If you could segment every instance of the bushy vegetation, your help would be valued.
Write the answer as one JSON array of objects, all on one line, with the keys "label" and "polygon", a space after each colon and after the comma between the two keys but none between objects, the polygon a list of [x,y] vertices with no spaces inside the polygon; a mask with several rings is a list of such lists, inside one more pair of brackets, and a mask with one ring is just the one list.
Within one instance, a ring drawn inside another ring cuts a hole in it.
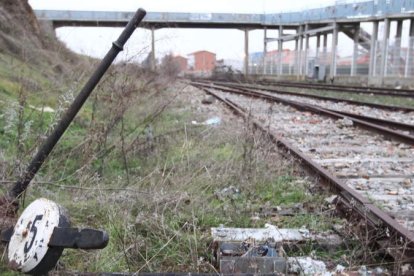
[{"label": "bushy vegetation", "polygon": [[[166,77],[146,74],[134,65],[122,65],[113,69],[108,73],[52,153],[25,195],[22,208],[38,197],[46,197],[57,202],[68,209],[73,225],[105,229],[110,234],[110,243],[104,250],[88,252],[84,251],[66,250],[57,269],[65,271],[215,271],[210,262],[210,227],[216,227],[222,224],[231,227],[262,227],[268,222],[284,227],[309,227],[314,230],[325,230],[336,219],[315,214],[303,214],[300,219],[289,216],[273,219],[259,213],[263,206],[290,206],[298,203],[322,206],[323,197],[309,194],[309,181],[303,181],[292,164],[281,157],[269,139],[242,121],[234,121],[234,117],[220,108],[213,109],[200,103],[204,96],[183,84],[175,83]],[[73,72],[57,91],[52,92],[47,89],[53,82],[37,71],[32,71],[23,61],[13,60],[23,74],[40,78],[35,91],[22,83],[22,78],[4,78],[3,84],[0,120],[1,165],[3,193],[19,175],[82,85],[84,77],[78,78],[76,82],[69,82],[72,75],[87,76],[89,72]],[[219,126],[195,125],[191,121],[202,122],[213,112],[223,119]],[[229,187],[239,192],[227,194],[222,190]]]},{"label": "bushy vegetation", "polygon": [[[36,198],[46,197],[64,206],[70,215],[73,226],[106,229],[111,239],[106,249],[96,251],[66,250],[57,267],[57,276],[66,271],[132,272],[155,271],[175,271],[214,272],[216,268],[211,265],[210,228],[222,225],[230,227],[263,227],[266,222],[282,227],[306,227],[313,231],[326,231],[339,221],[326,206],[324,192],[312,193],[315,181],[306,179],[289,157],[283,157],[267,136],[253,128],[249,123],[238,119],[218,104],[206,105],[201,104],[204,94],[171,78],[175,74],[166,68],[164,76],[150,73],[133,64],[118,64],[110,69],[60,141],[22,198],[20,211]],[[10,47],[0,49],[0,195],[5,193],[19,176],[92,72],[97,61],[70,53],[48,33],[30,44],[31,39],[22,41],[8,32],[7,42]],[[271,208],[297,208],[301,210],[297,215],[277,216],[266,214],[263,210]],[[207,125],[193,122],[201,122],[213,116],[221,117],[220,125]],[[6,267],[3,253],[0,274],[13,275]],[[304,254],[314,249],[310,246]],[[7,0],[9,6],[14,2]],[[0,26],[6,28],[4,21]]]}]

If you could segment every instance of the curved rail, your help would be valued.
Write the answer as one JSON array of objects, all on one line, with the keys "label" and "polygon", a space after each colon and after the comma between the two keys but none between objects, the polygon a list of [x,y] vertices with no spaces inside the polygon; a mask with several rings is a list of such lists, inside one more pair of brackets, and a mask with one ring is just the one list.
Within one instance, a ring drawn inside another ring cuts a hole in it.
[{"label": "curved rail", "polygon": [[343,181],[321,166],[284,138],[272,132],[264,125],[249,114],[240,106],[234,102],[214,92],[215,88],[204,85],[195,84],[195,86],[222,102],[237,114],[253,123],[255,127],[266,133],[275,143],[279,147],[289,154],[295,156],[302,165],[313,175],[317,175],[321,181],[337,193],[339,199],[337,202],[337,208],[341,210],[346,216],[351,217],[358,216],[360,220],[366,224],[368,231],[373,238],[373,242],[375,242],[384,249],[391,249],[396,257],[402,258],[404,262],[413,262],[414,258],[414,234],[406,228],[399,224],[396,220],[373,204],[372,202],[350,187]]}]

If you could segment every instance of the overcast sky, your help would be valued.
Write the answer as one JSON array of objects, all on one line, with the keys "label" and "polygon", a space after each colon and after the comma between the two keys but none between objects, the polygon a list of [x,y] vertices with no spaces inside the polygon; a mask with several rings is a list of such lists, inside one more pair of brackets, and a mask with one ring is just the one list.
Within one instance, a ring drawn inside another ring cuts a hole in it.
[{"label": "overcast sky", "polygon": [[[135,11],[139,6],[150,12],[174,12],[220,12],[243,13],[270,13],[326,6],[334,4],[335,0],[292,0],[288,1],[284,0],[211,0],[207,1],[195,0],[122,0],[114,1],[92,0],[29,0],[30,5],[35,9],[81,10],[122,11]],[[207,50],[217,53],[217,58],[232,59],[243,59],[244,53],[244,34],[241,30],[173,29],[161,29],[156,31],[156,55],[160,57],[170,52],[184,56],[198,50]],[[118,28],[90,28],[67,27],[57,29],[57,36],[71,48],[77,52],[97,57],[102,57],[111,45],[112,41],[116,39],[122,29]],[[128,44],[122,58],[144,58],[150,50],[150,31],[143,29],[137,29]],[[263,51],[263,30],[249,31],[249,52]],[[277,43],[273,42],[268,45],[268,50],[277,49]],[[292,48],[293,44],[286,43],[285,48]],[[268,36],[272,36],[272,32],[268,32]],[[274,36],[278,33],[274,31]]]}]

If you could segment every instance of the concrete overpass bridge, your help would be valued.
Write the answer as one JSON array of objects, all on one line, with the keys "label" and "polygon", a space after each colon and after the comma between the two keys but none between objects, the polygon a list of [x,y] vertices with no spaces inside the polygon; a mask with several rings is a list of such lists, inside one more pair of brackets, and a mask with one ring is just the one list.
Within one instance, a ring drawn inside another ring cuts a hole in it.
[{"label": "concrete overpass bridge", "polygon": [[[245,55],[244,70],[247,75],[253,68],[249,65],[248,34],[250,30],[263,29],[265,34],[263,54],[260,62],[255,61],[256,73],[282,76],[286,74],[286,65],[283,61],[284,57],[283,44],[288,41],[295,41],[295,49],[294,64],[290,64],[289,73],[301,78],[315,73],[313,69],[318,68],[316,74],[320,77],[324,76],[337,77],[338,73],[337,49],[338,41],[338,33],[342,32],[354,41],[353,54],[350,61],[350,77],[359,75],[358,63],[361,53],[368,55],[367,78],[373,82],[383,82],[390,72],[390,65],[399,67],[396,70],[398,76],[408,78],[414,77],[413,67],[414,43],[414,0],[372,0],[370,1],[337,1],[336,5],[302,11],[270,14],[199,13],[149,12],[143,22],[143,26],[152,30],[152,65],[155,69],[155,30],[161,28],[213,28],[240,29],[245,32]],[[35,10],[38,19],[51,22],[55,28],[70,26],[120,27],[125,25],[132,16],[134,12],[91,11]],[[408,38],[409,42],[407,49],[402,49],[401,45],[403,29],[403,24],[409,24]],[[278,51],[276,56],[267,54],[267,45],[272,42],[278,42]],[[310,37],[316,37],[316,52],[310,58],[309,46]],[[390,45],[391,24],[396,24],[395,41]],[[372,31],[367,31],[362,29],[360,24],[369,22],[372,26]],[[277,30],[278,35],[272,38],[267,35],[268,31]],[[379,23],[382,27],[381,37],[379,37]],[[389,54],[390,46],[395,53]],[[331,45],[328,45],[328,36],[330,36]]]}]

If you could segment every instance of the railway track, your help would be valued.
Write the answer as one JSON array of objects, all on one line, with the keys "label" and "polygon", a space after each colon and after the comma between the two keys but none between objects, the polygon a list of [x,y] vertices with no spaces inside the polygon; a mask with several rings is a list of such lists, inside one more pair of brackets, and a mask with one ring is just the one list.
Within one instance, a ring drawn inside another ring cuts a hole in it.
[{"label": "railway track", "polygon": [[249,89],[237,84],[225,84],[219,84],[231,88],[242,89],[245,91],[253,93],[271,96],[277,95],[278,98],[299,102],[321,107],[327,110],[349,116],[381,125],[385,125],[397,130],[405,131],[409,134],[414,135],[414,111],[410,112],[406,112],[405,108],[399,109],[398,106],[393,106],[392,110],[388,108],[382,109],[364,105],[365,104],[358,104],[345,102],[320,99],[304,96],[291,95],[280,93],[282,94],[272,91],[267,91],[264,89]]},{"label": "railway track", "polygon": [[[380,245],[398,261],[410,262],[414,261],[414,188],[414,157],[413,136],[403,139],[391,134],[390,129],[380,125],[334,112],[328,112],[323,108],[275,97],[249,90],[232,88],[202,83],[191,83],[195,86],[223,102],[240,116],[251,117],[256,126],[269,134],[276,143],[298,159],[313,175],[317,175],[339,195],[337,205],[349,216],[357,215],[361,220],[366,222],[375,241]],[[402,132],[395,125],[394,132]]]},{"label": "railway track", "polygon": [[[402,113],[407,113],[414,112],[414,108],[401,106],[389,105],[366,102],[354,100],[337,98],[335,97],[323,96],[301,92],[294,92],[290,91],[282,90],[273,86],[261,85],[254,84],[238,83],[222,82],[214,81],[215,84],[223,85],[239,89],[251,89],[273,93],[280,95],[286,95],[311,98],[317,100],[330,101],[334,103],[344,103],[351,104],[357,106],[357,105],[377,109],[393,111],[398,111]],[[199,81],[205,83],[210,83],[207,81]]]},{"label": "railway track", "polygon": [[[359,112],[353,113],[345,111],[352,108],[349,104],[343,106],[342,110],[339,110],[325,107],[318,102],[305,100],[299,97],[287,96],[282,94],[277,96],[273,93],[268,93],[252,89],[240,88],[236,85],[231,84],[219,85],[212,83],[208,84],[204,83],[195,83],[196,85],[211,88],[215,88],[227,92],[244,95],[251,97],[260,98],[293,106],[300,109],[304,109],[316,113],[321,113],[327,116],[339,119],[347,119],[351,120],[356,124],[361,126],[381,133],[385,133],[389,136],[400,140],[410,144],[414,144],[414,124],[410,124],[412,120],[411,114],[407,114],[403,112],[395,111],[385,111],[386,116],[384,118],[380,118],[364,115]],[[390,118],[396,118],[397,116],[400,121],[387,119]],[[372,112],[372,108],[365,113],[369,114]],[[326,103],[325,106],[331,107],[330,103]],[[364,108],[359,105],[359,109]]]},{"label": "railway track", "polygon": [[260,84],[268,85],[299,88],[311,89],[328,91],[342,93],[351,93],[364,94],[384,96],[397,97],[401,97],[414,98],[414,90],[404,89],[383,88],[375,87],[349,86],[342,85],[324,84],[313,83],[293,82],[282,81],[272,82],[268,82],[264,81]]}]

